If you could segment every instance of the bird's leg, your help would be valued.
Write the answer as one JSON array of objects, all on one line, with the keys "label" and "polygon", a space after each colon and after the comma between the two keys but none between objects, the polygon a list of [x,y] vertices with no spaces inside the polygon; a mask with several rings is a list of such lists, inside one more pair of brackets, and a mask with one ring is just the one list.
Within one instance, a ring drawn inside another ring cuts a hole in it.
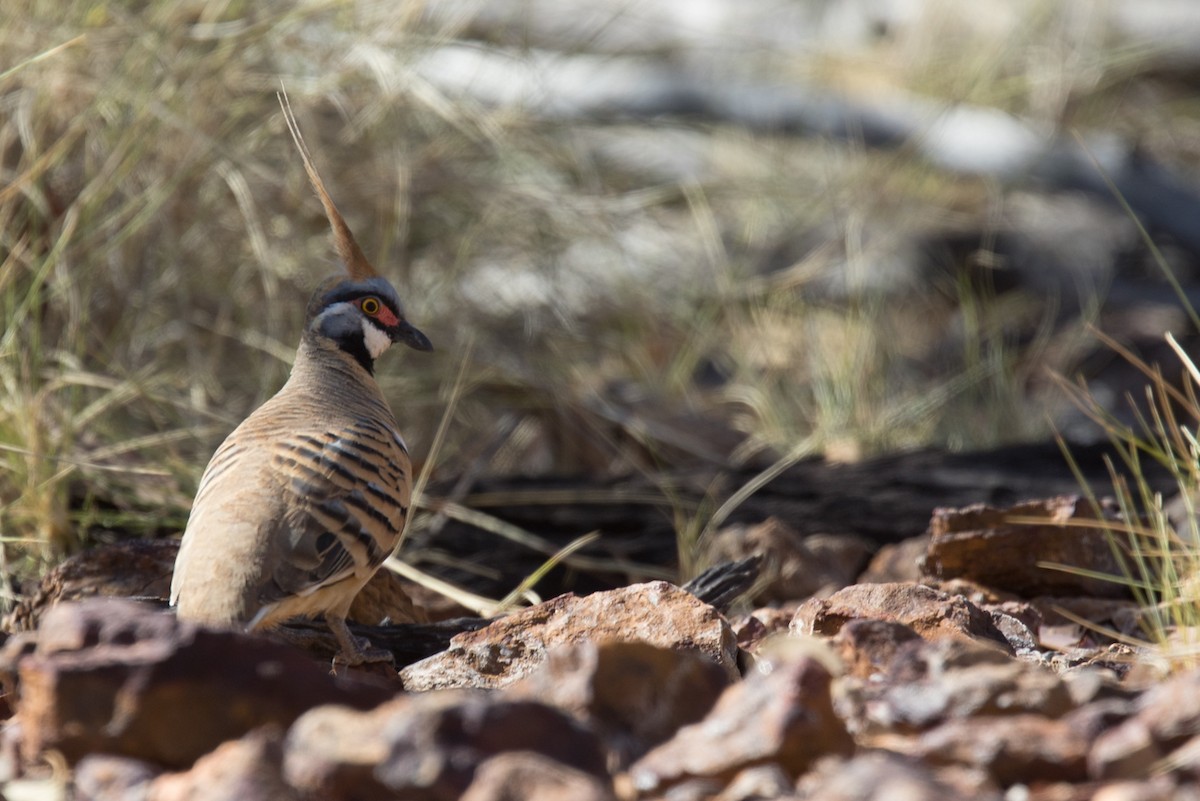
[{"label": "bird's leg", "polygon": [[373,646],[364,639],[355,637],[350,631],[343,616],[327,613],[324,618],[330,630],[340,647],[339,653],[335,655],[333,660],[335,666],[357,666],[365,663],[394,662],[394,657],[389,651]]}]

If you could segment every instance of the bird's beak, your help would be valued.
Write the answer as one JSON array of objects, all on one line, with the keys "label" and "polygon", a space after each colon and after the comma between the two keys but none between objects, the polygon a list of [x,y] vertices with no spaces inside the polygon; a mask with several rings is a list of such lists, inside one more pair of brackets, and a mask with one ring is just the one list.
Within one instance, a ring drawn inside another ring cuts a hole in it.
[{"label": "bird's beak", "polygon": [[401,342],[418,351],[432,351],[433,347],[426,335],[406,321],[401,320],[398,325],[391,329],[390,335],[393,342]]}]

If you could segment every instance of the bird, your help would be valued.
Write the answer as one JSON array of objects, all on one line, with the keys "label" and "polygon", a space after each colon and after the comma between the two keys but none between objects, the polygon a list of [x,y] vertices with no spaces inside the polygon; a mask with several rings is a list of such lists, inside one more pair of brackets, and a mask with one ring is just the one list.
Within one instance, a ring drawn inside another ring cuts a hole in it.
[{"label": "bird", "polygon": [[395,342],[422,352],[433,350],[428,337],[408,321],[398,291],[368,262],[322,180],[285,96],[279,95],[286,123],[331,227],[336,250],[346,271],[322,281],[308,302],[305,325],[290,375],[281,389],[235,428],[215,451],[201,477],[175,562],[169,601],[179,618],[205,625],[269,630],[292,618],[323,616],[339,647],[333,666],[390,661],[390,654],[351,634],[345,620],[353,599],[399,544],[412,499],[412,465],[407,446],[375,377],[375,361]]}]

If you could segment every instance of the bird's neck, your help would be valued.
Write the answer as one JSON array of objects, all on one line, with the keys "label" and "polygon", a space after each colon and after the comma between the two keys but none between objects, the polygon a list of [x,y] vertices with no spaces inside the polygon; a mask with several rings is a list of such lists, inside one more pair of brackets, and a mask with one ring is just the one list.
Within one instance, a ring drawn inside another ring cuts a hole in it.
[{"label": "bird's neck", "polygon": [[304,390],[328,396],[335,402],[341,399],[370,398],[382,400],[382,394],[374,377],[353,354],[348,353],[332,340],[305,331],[287,384],[294,390]]}]

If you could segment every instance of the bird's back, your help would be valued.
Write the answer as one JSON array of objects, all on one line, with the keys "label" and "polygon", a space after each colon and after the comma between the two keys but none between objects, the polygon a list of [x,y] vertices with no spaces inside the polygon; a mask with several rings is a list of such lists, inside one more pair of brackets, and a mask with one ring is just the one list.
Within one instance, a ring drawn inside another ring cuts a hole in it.
[{"label": "bird's back", "polygon": [[343,615],[362,585],[396,547],[410,505],[411,463],[391,412],[371,376],[338,352],[306,342],[301,348],[293,374],[284,388],[233,431],[213,456],[202,477],[181,546],[172,587],[172,600],[182,617],[207,623],[267,626],[289,617],[333,612]]}]

